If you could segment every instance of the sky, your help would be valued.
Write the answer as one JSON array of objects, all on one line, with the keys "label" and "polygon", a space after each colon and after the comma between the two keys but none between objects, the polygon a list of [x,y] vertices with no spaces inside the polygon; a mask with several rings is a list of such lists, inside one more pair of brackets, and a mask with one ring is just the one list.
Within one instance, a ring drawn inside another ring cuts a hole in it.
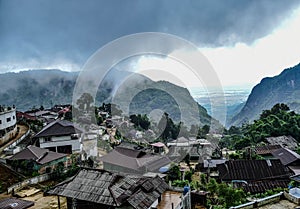
[{"label": "sky", "polygon": [[[50,69],[57,68],[68,71],[79,71],[90,56],[107,43],[126,35],[144,32],[162,32],[178,36],[191,42],[198,47],[214,68],[221,82],[225,86],[256,85],[263,77],[277,75],[284,69],[300,63],[300,1],[264,0],[257,1],[247,0],[192,0],[183,1],[179,0],[160,1],[124,0],[105,1],[101,0],[28,0],[24,1],[12,0],[0,0],[0,73],[32,69]],[[151,66],[163,67],[167,69],[177,67],[180,80],[191,86],[197,86],[197,81],[193,81],[193,75],[179,73],[181,67],[171,59],[156,57],[142,57],[134,64],[136,68],[143,68]]]}]

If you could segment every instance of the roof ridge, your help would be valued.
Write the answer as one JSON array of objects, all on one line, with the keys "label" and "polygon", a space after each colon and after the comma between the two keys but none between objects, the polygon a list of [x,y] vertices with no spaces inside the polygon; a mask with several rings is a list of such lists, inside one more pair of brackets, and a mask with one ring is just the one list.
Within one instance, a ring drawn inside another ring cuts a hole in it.
[{"label": "roof ridge", "polygon": [[49,153],[49,151],[47,151],[43,153],[36,161],[37,162],[41,161],[42,159],[46,157]]},{"label": "roof ridge", "polygon": [[287,148],[284,148],[284,149],[295,157],[299,159],[300,159],[300,155],[296,152]]},{"label": "roof ridge", "polygon": [[41,131],[38,132],[35,136],[35,137],[39,135],[49,128],[51,127],[58,122],[59,122],[59,119],[56,120],[48,124],[44,127],[43,127]]},{"label": "roof ridge", "polygon": [[[39,148],[39,147],[33,146],[33,145],[31,145],[26,148],[32,153],[37,159],[40,158],[41,156],[38,156],[37,153],[34,152],[34,150],[33,150],[34,148]],[[41,150],[42,148],[40,148]],[[42,154],[43,155],[44,153]],[[33,149],[32,149],[33,148]],[[47,151],[46,152],[47,152]]]}]

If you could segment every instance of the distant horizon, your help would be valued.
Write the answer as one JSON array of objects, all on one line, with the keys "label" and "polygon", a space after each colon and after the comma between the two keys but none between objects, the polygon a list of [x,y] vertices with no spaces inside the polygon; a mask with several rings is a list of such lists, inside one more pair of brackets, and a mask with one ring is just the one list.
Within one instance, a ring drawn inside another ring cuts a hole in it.
[{"label": "distant horizon", "polygon": [[[74,71],[70,71],[62,69],[56,68],[39,68],[35,69],[29,68],[31,69],[21,69],[13,71],[7,72],[0,72],[0,76],[1,74],[16,73],[21,73],[26,72],[39,70],[42,71],[48,71],[46,70],[53,71],[59,71],[69,73],[80,73],[81,71],[82,70]],[[225,85],[223,86],[222,84],[223,91],[224,89],[229,90],[250,90],[258,84],[260,83],[258,83],[254,84],[247,83],[243,84],[239,84]],[[215,89],[221,89],[218,87],[206,87],[204,88],[200,86],[180,86],[186,88],[187,88],[190,90],[198,90],[200,89],[204,91],[208,89],[214,90]],[[174,83],[171,81],[163,79],[161,80],[154,80],[149,77],[146,75],[143,75],[154,81],[166,81],[174,84],[176,85],[178,84]],[[144,74],[142,74],[138,72],[134,72],[142,75]],[[273,77],[278,75],[280,74],[275,74],[277,75],[271,76]],[[260,79],[260,81],[265,78],[265,77]],[[282,71],[284,70],[286,69],[282,69]],[[130,72],[132,71],[127,71]]]}]

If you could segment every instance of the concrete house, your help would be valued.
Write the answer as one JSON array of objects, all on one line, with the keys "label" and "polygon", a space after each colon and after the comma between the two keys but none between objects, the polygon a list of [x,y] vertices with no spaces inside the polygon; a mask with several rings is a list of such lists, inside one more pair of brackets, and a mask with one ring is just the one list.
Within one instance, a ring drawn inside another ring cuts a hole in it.
[{"label": "concrete house", "polygon": [[11,107],[5,108],[1,106],[0,107],[0,145],[1,145],[7,142],[15,136],[17,131],[16,118],[16,109]]},{"label": "concrete house", "polygon": [[64,153],[69,154],[79,152],[81,151],[82,133],[82,129],[81,131],[78,127],[77,129],[72,122],[64,120],[57,120],[53,122],[44,127],[41,131],[33,137],[37,140],[37,144],[39,147],[48,149],[48,150],[60,153]]}]

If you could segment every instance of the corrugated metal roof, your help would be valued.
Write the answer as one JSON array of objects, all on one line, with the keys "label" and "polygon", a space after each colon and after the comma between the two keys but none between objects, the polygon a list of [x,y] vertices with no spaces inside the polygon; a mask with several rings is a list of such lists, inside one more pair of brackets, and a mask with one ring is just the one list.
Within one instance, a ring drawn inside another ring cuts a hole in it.
[{"label": "corrugated metal roof", "polygon": [[264,179],[287,178],[292,174],[285,167],[278,159],[273,159],[271,160],[231,160],[217,166],[219,173],[220,179],[225,181],[232,180],[259,180]]}]

